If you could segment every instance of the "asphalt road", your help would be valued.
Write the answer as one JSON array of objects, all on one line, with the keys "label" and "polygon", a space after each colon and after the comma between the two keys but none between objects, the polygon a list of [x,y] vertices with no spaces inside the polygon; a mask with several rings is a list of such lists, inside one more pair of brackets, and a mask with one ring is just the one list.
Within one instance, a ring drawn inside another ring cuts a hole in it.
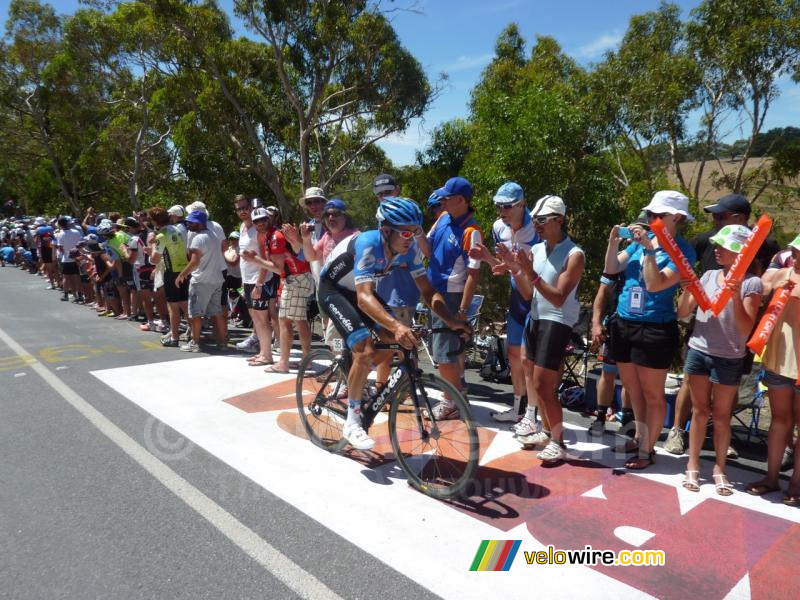
[{"label": "asphalt road", "polygon": [[[45,280],[9,267],[0,270],[0,590],[0,598],[288,598],[292,597],[397,598],[430,598],[434,595],[197,447],[184,456],[161,462],[154,438],[172,449],[186,441],[91,375],[90,371],[188,358],[186,354],[158,347],[156,334],[143,334],[135,324],[97,317],[93,310],[59,301],[59,293],[45,290]],[[380,512],[367,516],[380,531]]]}]

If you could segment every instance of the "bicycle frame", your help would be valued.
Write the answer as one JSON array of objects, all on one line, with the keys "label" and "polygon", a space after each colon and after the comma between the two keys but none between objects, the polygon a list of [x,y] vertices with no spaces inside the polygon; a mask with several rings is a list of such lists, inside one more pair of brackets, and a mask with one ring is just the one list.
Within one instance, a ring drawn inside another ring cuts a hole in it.
[{"label": "bicycle frame", "polygon": [[[368,431],[374,420],[385,404],[396,397],[398,388],[405,377],[409,380],[411,395],[414,404],[417,423],[421,438],[426,440],[437,431],[436,423],[432,416],[430,401],[424,393],[422,401],[419,396],[416,384],[416,378],[423,372],[413,363],[412,356],[413,350],[409,350],[396,343],[388,344],[375,344],[376,350],[394,350],[403,352],[403,359],[391,374],[387,384],[380,389],[377,394],[371,396],[362,402],[362,422],[364,429]],[[432,421],[431,433],[425,428],[422,417],[422,409],[427,409]]]}]

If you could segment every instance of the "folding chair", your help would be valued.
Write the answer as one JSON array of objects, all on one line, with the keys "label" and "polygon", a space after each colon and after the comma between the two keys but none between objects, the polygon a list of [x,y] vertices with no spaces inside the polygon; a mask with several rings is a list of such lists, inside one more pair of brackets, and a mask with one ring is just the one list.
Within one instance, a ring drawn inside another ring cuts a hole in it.
[{"label": "folding chair", "polygon": [[[746,441],[749,443],[752,437],[756,437],[760,442],[766,442],[766,438],[759,428],[760,412],[764,405],[765,400],[767,396],[767,388],[762,382],[765,370],[761,369],[758,374],[756,381],[756,390],[752,399],[748,402],[740,402],[734,409],[732,417],[747,431]],[[742,413],[748,410],[752,411],[748,424],[743,419]]]},{"label": "folding chair", "polygon": [[562,375],[562,387],[578,386],[585,387],[585,378],[588,371],[589,351],[589,327],[591,323],[591,310],[582,308],[579,316],[579,320],[573,328],[565,357]]}]

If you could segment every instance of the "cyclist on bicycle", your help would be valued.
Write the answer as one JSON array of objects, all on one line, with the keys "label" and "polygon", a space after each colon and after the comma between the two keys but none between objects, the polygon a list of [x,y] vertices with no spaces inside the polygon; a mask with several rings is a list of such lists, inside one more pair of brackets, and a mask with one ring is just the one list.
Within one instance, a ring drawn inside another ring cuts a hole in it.
[{"label": "cyclist on bicycle", "polygon": [[417,345],[418,340],[412,329],[395,318],[375,293],[377,281],[400,265],[406,265],[425,301],[450,328],[470,333],[469,325],[464,321],[459,320],[447,309],[444,298],[433,287],[422,264],[422,256],[413,237],[421,230],[422,214],[415,201],[404,198],[387,198],[379,205],[376,215],[379,229],[354,234],[341,241],[331,252],[321,272],[318,293],[319,309],[329,318],[352,352],[352,366],[348,374],[348,413],[342,435],[355,449],[368,450],[374,447],[374,442],[366,433],[361,424],[360,414],[363,388],[374,365],[385,359],[388,351],[375,351],[372,330],[378,339],[385,344],[395,342],[409,349]]}]

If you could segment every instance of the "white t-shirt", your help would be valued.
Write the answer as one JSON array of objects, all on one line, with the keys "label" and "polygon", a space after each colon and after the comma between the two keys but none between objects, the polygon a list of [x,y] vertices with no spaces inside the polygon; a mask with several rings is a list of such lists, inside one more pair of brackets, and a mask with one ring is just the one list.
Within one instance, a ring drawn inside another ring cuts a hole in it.
[{"label": "white t-shirt", "polygon": [[192,280],[196,283],[209,284],[220,284],[224,281],[222,271],[219,267],[219,260],[215,254],[221,255],[220,246],[216,237],[209,229],[194,233],[192,234],[189,249],[199,251],[201,254],[200,261],[198,266],[191,276]]},{"label": "white t-shirt", "polygon": [[69,253],[82,239],[83,237],[77,230],[71,229],[59,231],[55,234],[56,246],[61,248],[61,253],[59,259],[59,263],[74,263],[73,259],[69,258]]},{"label": "white t-shirt", "polygon": [[[248,229],[243,222],[240,228],[240,237],[238,241],[239,255],[241,256],[242,252],[246,250],[252,251],[259,255],[258,240],[258,236],[256,226],[252,224]],[[260,270],[260,266],[256,263],[251,261],[240,260],[241,275],[244,284],[255,284],[258,278]]]}]

